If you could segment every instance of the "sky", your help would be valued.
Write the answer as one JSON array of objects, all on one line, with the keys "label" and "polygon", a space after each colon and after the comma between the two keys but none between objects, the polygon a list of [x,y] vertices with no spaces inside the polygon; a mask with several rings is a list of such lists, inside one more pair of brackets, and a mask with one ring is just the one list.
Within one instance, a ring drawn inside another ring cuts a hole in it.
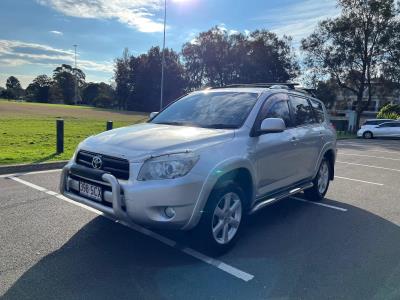
[{"label": "sky", "polygon": [[[63,63],[74,65],[74,44],[78,45],[78,66],[87,74],[86,82],[111,82],[113,75],[113,61],[122,54],[124,48],[128,48],[133,55],[144,53],[152,46],[162,46],[163,32],[164,0],[0,0],[0,86],[4,86],[8,76],[13,75],[17,77],[25,88],[37,75],[44,74],[51,76],[55,67]],[[300,40],[311,33],[320,20],[337,15],[336,0],[241,0],[167,0],[167,27],[166,46],[180,52],[183,43],[192,41],[198,33],[217,25],[230,33],[241,32],[245,33],[257,29],[269,29],[280,36],[287,35],[293,37],[293,46],[298,47]]]}]

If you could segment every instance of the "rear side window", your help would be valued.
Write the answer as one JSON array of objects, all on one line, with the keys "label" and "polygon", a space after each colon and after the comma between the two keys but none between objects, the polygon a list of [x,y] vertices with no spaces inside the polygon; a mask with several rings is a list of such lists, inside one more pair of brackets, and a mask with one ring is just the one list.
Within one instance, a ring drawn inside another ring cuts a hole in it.
[{"label": "rear side window", "polygon": [[293,111],[294,121],[295,125],[298,126],[306,125],[315,123],[315,121],[312,109],[307,99],[294,96],[291,96],[290,99]]},{"label": "rear side window", "polygon": [[268,111],[266,115],[266,118],[280,118],[284,120],[286,127],[291,127],[291,120],[289,107],[287,101],[279,101],[272,105],[272,106]]},{"label": "rear side window", "polygon": [[310,99],[311,104],[314,111],[315,115],[316,118],[318,123],[321,123],[325,121],[325,115],[322,103],[319,102],[314,100]]},{"label": "rear side window", "polygon": [[400,127],[400,123],[385,123],[381,125],[379,126],[381,127]]}]

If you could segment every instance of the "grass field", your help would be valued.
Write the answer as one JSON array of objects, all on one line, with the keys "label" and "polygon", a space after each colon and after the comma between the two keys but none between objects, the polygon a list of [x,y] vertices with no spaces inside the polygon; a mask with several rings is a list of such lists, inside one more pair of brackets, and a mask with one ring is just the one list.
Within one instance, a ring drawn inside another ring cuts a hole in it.
[{"label": "grass field", "polygon": [[[0,100],[0,165],[9,164],[38,162],[69,159],[78,143],[88,136],[105,131],[106,121],[111,120],[114,122],[114,128],[142,122],[147,119],[147,114],[106,110],[80,106],[75,106],[48,104],[29,103]],[[59,155],[55,155],[56,143],[56,118],[64,119],[65,140],[64,144],[65,152]]]}]

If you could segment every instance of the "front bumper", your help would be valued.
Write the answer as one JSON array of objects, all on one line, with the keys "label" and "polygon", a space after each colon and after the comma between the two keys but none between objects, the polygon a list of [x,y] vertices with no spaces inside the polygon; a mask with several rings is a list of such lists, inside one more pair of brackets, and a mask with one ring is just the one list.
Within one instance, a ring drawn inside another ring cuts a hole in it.
[{"label": "front bumper", "polygon": [[[62,171],[60,187],[60,192],[70,199],[96,209],[117,219],[140,224],[148,227],[170,229],[190,229],[197,224],[188,224],[194,214],[199,213],[194,211],[197,202],[201,193],[203,182],[200,176],[193,174],[177,179],[142,182],[134,180],[119,180],[114,176],[108,173],[93,170],[83,167],[78,167],[73,163],[69,163]],[[97,202],[84,197],[79,194],[79,181],[82,180],[103,187],[103,202]],[[175,214],[172,218],[167,216],[165,212],[165,208],[173,208]]]}]

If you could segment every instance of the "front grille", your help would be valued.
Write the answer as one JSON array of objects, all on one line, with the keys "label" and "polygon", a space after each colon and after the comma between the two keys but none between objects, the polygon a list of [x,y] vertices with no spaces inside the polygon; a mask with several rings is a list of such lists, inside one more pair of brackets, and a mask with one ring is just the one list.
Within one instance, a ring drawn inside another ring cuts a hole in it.
[{"label": "front grille", "polygon": [[100,169],[113,175],[118,179],[127,180],[129,179],[129,162],[125,159],[117,158],[109,156],[81,150],[77,153],[76,163],[83,166],[94,169],[92,163],[94,156],[99,156],[102,161],[102,165]]}]

